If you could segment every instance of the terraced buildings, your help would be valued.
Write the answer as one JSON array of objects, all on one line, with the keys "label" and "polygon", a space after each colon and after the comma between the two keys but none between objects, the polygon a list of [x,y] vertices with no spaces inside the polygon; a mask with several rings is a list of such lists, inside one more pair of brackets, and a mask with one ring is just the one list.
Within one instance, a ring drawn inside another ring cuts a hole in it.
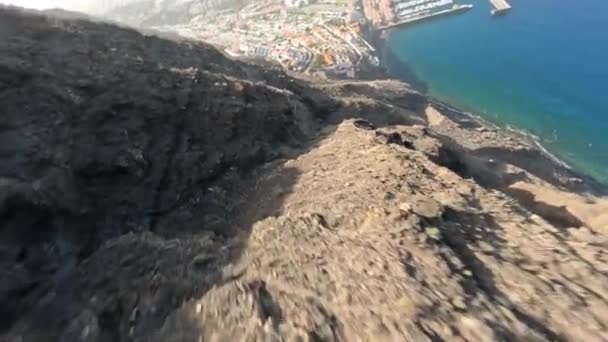
[{"label": "terraced buildings", "polygon": [[341,0],[334,1],[328,0],[311,4],[306,1],[293,1],[269,1],[262,3],[253,3],[231,12],[224,12],[219,15],[212,13],[194,18],[185,24],[156,26],[156,30],[175,31],[187,37],[207,41],[219,47],[232,57],[259,59],[279,64],[289,71],[322,74],[330,77],[347,78],[354,78],[360,70],[378,66],[379,62],[374,49],[361,35],[366,21],[355,8],[353,2]]}]

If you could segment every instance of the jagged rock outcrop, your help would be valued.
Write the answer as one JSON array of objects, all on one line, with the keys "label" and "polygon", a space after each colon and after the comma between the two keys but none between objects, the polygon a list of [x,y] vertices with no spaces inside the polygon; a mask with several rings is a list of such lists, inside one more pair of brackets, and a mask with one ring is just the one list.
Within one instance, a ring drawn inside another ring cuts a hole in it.
[{"label": "jagged rock outcrop", "polygon": [[[541,166],[529,163],[535,146],[441,106],[427,107],[428,99],[393,80],[337,82],[293,78],[278,70],[232,61],[208,45],[187,41],[171,41],[106,24],[62,20],[0,8],[0,294],[0,341],[173,341],[244,340],[373,341],[605,340],[608,321],[606,289],[608,232],[601,215],[608,206],[600,191],[591,192],[588,181],[546,158]],[[553,203],[554,193],[567,194]]]}]

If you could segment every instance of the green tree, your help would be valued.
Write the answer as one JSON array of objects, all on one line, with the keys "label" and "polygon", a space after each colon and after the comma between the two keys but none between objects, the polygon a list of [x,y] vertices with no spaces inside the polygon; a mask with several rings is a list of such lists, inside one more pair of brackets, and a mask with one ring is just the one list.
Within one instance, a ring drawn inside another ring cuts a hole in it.
[{"label": "green tree", "polygon": [[318,69],[322,67],[323,65],[323,59],[322,55],[318,54],[317,53],[313,59],[312,66],[312,67]]}]

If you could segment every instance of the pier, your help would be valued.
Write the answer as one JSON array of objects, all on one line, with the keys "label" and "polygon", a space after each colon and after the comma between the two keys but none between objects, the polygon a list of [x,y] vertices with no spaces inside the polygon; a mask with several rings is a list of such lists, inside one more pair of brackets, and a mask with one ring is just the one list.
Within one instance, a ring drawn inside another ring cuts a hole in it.
[{"label": "pier", "polygon": [[490,1],[494,8],[491,12],[492,15],[498,15],[506,13],[511,7],[507,1],[505,0],[490,0]]},{"label": "pier", "polygon": [[428,12],[421,14],[405,19],[399,21],[394,23],[378,27],[377,30],[386,30],[394,28],[400,26],[406,25],[433,18],[439,16],[458,13],[472,9],[473,5],[466,4],[468,5],[455,5],[450,8],[438,11],[432,12]]}]

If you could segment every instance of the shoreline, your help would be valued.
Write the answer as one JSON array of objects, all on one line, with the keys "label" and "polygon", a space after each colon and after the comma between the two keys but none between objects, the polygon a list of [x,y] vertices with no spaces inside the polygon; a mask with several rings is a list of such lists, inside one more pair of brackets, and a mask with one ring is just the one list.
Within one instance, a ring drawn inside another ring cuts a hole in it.
[{"label": "shoreline", "polygon": [[383,31],[410,25],[417,23],[434,19],[445,16],[458,14],[470,10],[474,5],[454,5],[458,7],[455,7],[440,11],[422,15],[400,21],[395,23],[382,26],[377,28],[378,30]]},{"label": "shoreline", "polygon": [[[393,28],[388,30],[376,30],[372,29],[368,32],[369,36],[364,38],[376,49],[380,61],[380,65],[384,70],[384,75],[380,74],[382,78],[395,79],[404,82],[427,98],[429,104],[435,105],[447,110],[446,116],[459,116],[472,120],[483,127],[504,132],[511,136],[518,141],[537,151],[550,161],[556,169],[566,173],[573,177],[579,178],[582,182],[590,187],[592,191],[604,194],[608,194],[608,183],[569,163],[559,156],[559,152],[551,151],[542,144],[542,138],[524,129],[512,126],[506,123],[499,123],[494,121],[479,114],[464,110],[446,101],[429,94],[427,83],[416,75],[407,62],[404,62],[393,56],[394,61],[397,66],[405,71],[402,75],[390,70],[386,59],[388,55],[385,49],[389,49],[388,42]],[[545,162],[540,159],[539,162]]]},{"label": "shoreline", "polygon": [[503,127],[502,125],[491,121],[477,114],[468,111],[462,110],[444,101],[432,96],[426,95],[429,99],[431,104],[440,106],[448,109],[452,112],[466,117],[482,125],[482,126],[497,130],[502,130],[518,136],[518,139],[523,140],[534,145],[542,151],[544,155],[560,166],[572,171],[577,171],[577,169],[555,155],[542,145],[541,138],[533,134],[522,129],[520,129],[507,125]]},{"label": "shoreline", "polygon": [[[568,163],[563,159],[559,157],[559,153],[551,151],[543,145],[541,138],[523,129],[508,125],[504,125],[494,122],[487,118],[475,113],[460,109],[449,103],[424,93],[430,104],[437,105],[448,110],[449,114],[444,113],[445,116],[456,115],[472,120],[483,127],[503,132],[512,137],[517,141],[524,144],[530,148],[536,150],[550,161],[559,173],[566,172],[569,176],[578,178],[583,182],[591,187],[593,190],[603,194],[608,194],[608,183],[604,182],[585,171]],[[539,159],[539,163],[545,162]]]},{"label": "shoreline", "polygon": [[[596,195],[600,195],[604,196],[608,195],[608,184],[591,175],[583,170],[569,164],[565,161],[542,145],[541,139],[535,135],[526,131],[509,126],[502,126],[474,113],[462,110],[446,102],[431,96],[425,95],[429,101],[429,105],[437,107],[444,116],[456,122],[463,119],[472,121],[484,129],[479,134],[485,130],[493,131],[501,133],[521,145],[532,151],[535,151],[546,159],[540,159],[536,162],[540,165],[544,164],[554,171],[555,178],[563,178],[572,180],[576,184],[568,184],[562,183],[561,185],[573,192],[587,192]],[[546,181],[551,182],[543,177],[538,177]],[[508,148],[506,144],[501,142],[500,144]]]}]

